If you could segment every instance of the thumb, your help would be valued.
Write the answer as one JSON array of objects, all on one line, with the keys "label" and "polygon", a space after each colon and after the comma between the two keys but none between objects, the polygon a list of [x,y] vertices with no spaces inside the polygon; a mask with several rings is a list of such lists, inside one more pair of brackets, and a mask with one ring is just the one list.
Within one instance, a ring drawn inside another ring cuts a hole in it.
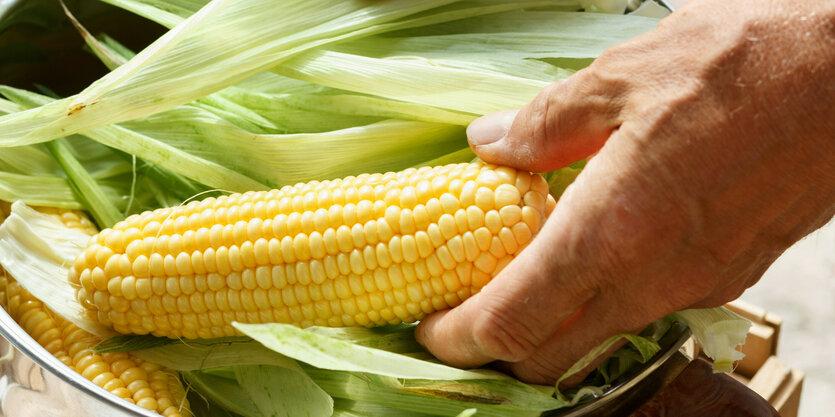
[{"label": "thumb", "polygon": [[578,73],[565,81],[551,84],[542,90],[534,100],[520,110],[510,110],[489,114],[472,122],[467,129],[468,140],[475,153],[486,162],[537,172],[551,171],[587,157],[600,149],[613,131],[618,127],[618,110],[615,105],[616,101],[607,99],[614,92],[600,92],[585,74]]}]

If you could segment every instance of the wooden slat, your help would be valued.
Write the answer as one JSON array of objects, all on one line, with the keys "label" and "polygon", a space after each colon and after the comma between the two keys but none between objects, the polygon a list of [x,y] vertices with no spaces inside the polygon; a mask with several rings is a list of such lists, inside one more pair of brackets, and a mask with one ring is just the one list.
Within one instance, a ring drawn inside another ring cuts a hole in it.
[{"label": "wooden slat", "polygon": [[778,411],[782,417],[797,417],[799,408],[800,398],[804,377],[803,373],[796,370],[792,370],[789,375],[789,379],[784,385],[784,389],[779,392],[771,403]]},{"label": "wooden slat", "polygon": [[771,401],[779,391],[784,383],[788,380],[790,373],[790,369],[781,361],[775,356],[771,356],[751,379],[748,385],[748,387],[759,394],[767,400]]},{"label": "wooden slat", "polygon": [[766,324],[774,329],[774,344],[772,347],[772,354],[777,356],[777,350],[782,322],[782,318],[774,313],[767,312],[764,318]]},{"label": "wooden slat", "polygon": [[770,402],[782,417],[796,417],[798,413],[800,395],[805,374],[796,370],[792,370],[775,356],[771,356],[748,383],[748,387]]},{"label": "wooden slat", "polygon": [[768,313],[765,309],[744,301],[737,299],[726,304],[725,307],[746,318],[756,323],[765,323],[765,318]]},{"label": "wooden slat", "polygon": [[745,354],[744,358],[736,363],[735,372],[751,379],[774,353],[774,347],[776,344],[776,333],[775,329],[767,325],[754,322],[746,338],[745,344],[741,347],[741,351]]}]

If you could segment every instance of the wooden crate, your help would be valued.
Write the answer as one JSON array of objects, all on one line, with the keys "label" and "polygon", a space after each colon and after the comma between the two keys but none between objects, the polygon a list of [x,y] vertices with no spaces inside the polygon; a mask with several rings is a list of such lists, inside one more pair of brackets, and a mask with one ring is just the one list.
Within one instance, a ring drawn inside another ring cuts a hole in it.
[{"label": "wooden crate", "polygon": [[741,350],[746,356],[735,364],[735,370],[731,375],[767,400],[779,412],[782,417],[797,417],[801,392],[804,378],[803,372],[791,369],[777,357],[777,350],[782,319],[778,316],[752,304],[737,300],[725,305],[731,310],[752,321],[752,326],[745,343]]}]

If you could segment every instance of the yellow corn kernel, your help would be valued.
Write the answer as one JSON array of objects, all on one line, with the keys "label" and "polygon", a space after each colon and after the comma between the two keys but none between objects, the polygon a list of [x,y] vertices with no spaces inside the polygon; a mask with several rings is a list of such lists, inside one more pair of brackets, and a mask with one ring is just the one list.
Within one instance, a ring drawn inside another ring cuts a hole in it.
[{"label": "yellow corn kernel", "polygon": [[[298,325],[369,326],[417,320],[438,309],[453,307],[477,291],[530,242],[554,205],[541,176],[477,162],[344,178],[340,180],[286,186],[279,190],[222,196],[134,216],[100,233],[74,263],[71,274],[80,277],[79,302],[92,309],[118,332],[192,338],[204,335],[236,335],[231,321],[261,322],[272,319]],[[202,313],[211,319],[211,330],[203,330],[197,318]],[[146,307],[134,300],[150,298]]]}]

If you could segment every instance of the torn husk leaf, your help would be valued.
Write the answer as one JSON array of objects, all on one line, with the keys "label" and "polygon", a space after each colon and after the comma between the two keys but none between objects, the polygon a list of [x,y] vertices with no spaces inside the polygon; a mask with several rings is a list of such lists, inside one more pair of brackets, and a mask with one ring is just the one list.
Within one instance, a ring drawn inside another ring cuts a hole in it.
[{"label": "torn husk leaf", "polygon": [[745,355],[736,348],[744,344],[749,330],[751,326],[751,322],[728,309],[724,307],[707,309],[697,309],[683,310],[672,314],[671,317],[686,324],[691,330],[696,341],[708,357],[712,358],[714,372],[732,372],[734,362],[742,359]]}]

